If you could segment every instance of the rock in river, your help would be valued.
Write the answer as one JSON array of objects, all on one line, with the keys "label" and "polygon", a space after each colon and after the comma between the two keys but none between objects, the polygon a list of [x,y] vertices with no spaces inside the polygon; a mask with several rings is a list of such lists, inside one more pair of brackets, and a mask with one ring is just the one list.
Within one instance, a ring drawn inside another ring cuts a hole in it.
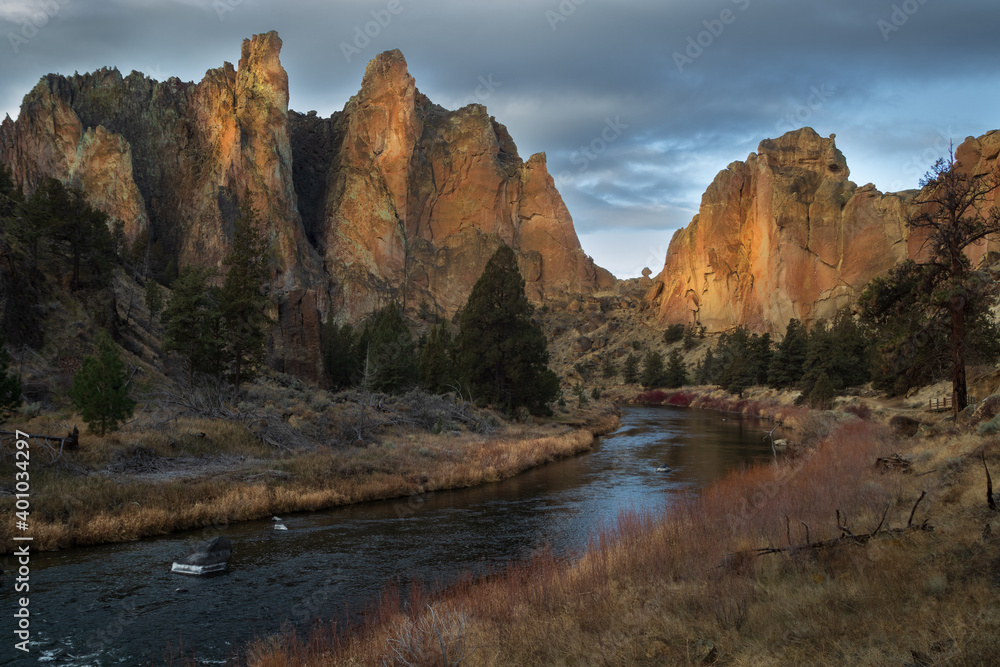
[{"label": "rock in river", "polygon": [[219,536],[201,544],[190,554],[174,562],[171,571],[186,574],[201,575],[225,571],[231,556],[232,548],[230,541],[225,536]]}]

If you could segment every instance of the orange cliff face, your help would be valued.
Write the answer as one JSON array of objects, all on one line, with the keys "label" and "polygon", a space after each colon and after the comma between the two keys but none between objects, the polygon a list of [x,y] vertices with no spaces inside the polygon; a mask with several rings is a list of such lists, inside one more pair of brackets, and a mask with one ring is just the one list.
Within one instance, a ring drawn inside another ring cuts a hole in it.
[{"label": "orange cliff face", "polygon": [[444,316],[453,314],[463,303],[490,256],[501,243],[509,244],[518,253],[529,296],[537,301],[569,291],[591,291],[615,280],[583,254],[569,215],[539,155],[524,163],[506,129],[489,116],[482,105],[471,105],[452,112],[434,104],[418,91],[400,51],[382,53],[368,64],[360,92],[330,119],[293,115],[293,142],[307,176],[297,182],[301,201],[306,202],[308,226],[322,252],[334,283],[333,293],[341,308],[355,318],[394,298],[403,297],[411,309],[424,300]]},{"label": "orange cliff face", "polygon": [[645,297],[663,322],[698,322],[714,331],[744,324],[754,330],[782,333],[791,317],[809,323],[832,318],[838,310],[853,303],[867,283],[910,255],[906,218],[913,193],[882,194],[871,185],[859,187],[849,180],[849,169],[833,138],[822,138],[808,127],[759,144],[758,152],[720,172],[704,194],[699,212],[687,227],[678,231],[671,240],[664,267]]},{"label": "orange cliff face", "polygon": [[158,82],[134,72],[124,78],[115,68],[69,77],[48,75],[25,98],[17,122],[7,118],[0,127],[0,160],[10,166],[16,181],[29,192],[47,175],[84,190],[92,204],[123,223],[130,240],[146,229],[178,263],[220,268],[231,247],[232,223],[247,191],[271,242],[272,292],[276,318],[271,365],[314,382],[321,382],[320,331],[322,319],[355,320],[393,299],[404,299],[411,310],[425,300],[444,316],[454,313],[463,303],[490,256],[502,242],[517,250],[529,296],[536,301],[611,285],[615,279],[582,252],[570,216],[545,167],[543,154],[522,162],[507,131],[477,104],[449,112],[420,94],[399,51],[383,53],[369,64],[359,93],[329,119],[288,110],[288,77],[279,60],[281,40],[273,31],[244,40],[239,63],[209,70],[200,83]]}]

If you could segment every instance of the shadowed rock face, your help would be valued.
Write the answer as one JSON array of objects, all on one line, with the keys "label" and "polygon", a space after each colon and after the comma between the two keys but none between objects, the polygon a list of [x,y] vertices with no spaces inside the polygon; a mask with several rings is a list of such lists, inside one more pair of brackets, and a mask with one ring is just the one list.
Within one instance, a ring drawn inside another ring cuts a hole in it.
[{"label": "shadowed rock face", "polygon": [[273,32],[244,40],[239,63],[210,70],[198,84],[171,79],[160,83],[134,71],[124,78],[115,68],[69,77],[48,74],[25,98],[17,122],[7,118],[0,127],[0,159],[11,167],[15,178],[29,193],[47,175],[84,190],[92,204],[123,223],[130,240],[146,228],[178,262],[219,268],[230,250],[234,219],[244,196],[250,195],[270,242],[276,322],[272,363],[315,383],[322,379],[318,333],[323,316],[354,320],[392,299],[404,298],[411,310],[425,300],[447,316],[461,306],[493,251],[503,241],[518,252],[530,296],[536,300],[608,286],[615,280],[582,252],[569,215],[539,154],[523,163],[506,129],[477,105],[449,112],[420,95],[399,51],[384,53],[368,64],[360,92],[329,119],[288,111],[288,78],[278,59],[282,40]]}]

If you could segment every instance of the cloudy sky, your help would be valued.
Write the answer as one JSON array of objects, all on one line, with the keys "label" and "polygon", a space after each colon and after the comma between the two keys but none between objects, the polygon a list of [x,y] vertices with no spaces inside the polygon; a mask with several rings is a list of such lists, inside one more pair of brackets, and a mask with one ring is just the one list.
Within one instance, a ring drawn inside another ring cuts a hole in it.
[{"label": "cloudy sky", "polygon": [[83,72],[105,66],[139,70],[158,79],[200,80],[207,69],[238,60],[242,38],[275,28],[284,40],[282,61],[289,74],[292,109],[330,115],[358,90],[366,62],[382,50],[401,48],[420,90],[449,109],[480,101],[509,129],[523,158],[544,151],[587,253],[620,277],[637,276],[644,266],[660,270],[671,234],[689,222],[714,175],[732,161],[745,159],[761,140],[807,124],[823,135],[834,133],[858,184],[873,182],[882,190],[910,189],[950,142],[1000,128],[1000,3],[991,0],[468,0],[462,3],[427,0],[0,0],[0,111],[15,117],[22,97],[46,72]]}]

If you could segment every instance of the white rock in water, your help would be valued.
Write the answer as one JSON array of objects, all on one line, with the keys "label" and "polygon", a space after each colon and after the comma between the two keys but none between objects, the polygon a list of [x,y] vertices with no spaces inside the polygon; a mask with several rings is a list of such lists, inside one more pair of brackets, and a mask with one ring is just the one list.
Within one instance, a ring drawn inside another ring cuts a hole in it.
[{"label": "white rock in water", "polygon": [[288,530],[287,526],[282,523],[278,523],[274,524],[274,530],[284,531]]}]

